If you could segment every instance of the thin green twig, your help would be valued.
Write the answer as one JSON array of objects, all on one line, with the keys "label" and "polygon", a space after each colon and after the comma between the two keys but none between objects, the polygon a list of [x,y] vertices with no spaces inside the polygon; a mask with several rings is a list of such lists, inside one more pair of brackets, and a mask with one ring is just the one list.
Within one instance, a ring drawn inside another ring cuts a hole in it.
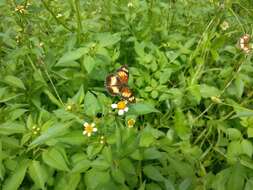
[{"label": "thin green twig", "polygon": [[65,23],[58,19],[54,12],[50,9],[49,5],[43,0],[42,1],[42,2],[44,6],[51,14],[58,24],[62,25],[64,28],[71,32],[72,32],[74,31],[65,24]]}]

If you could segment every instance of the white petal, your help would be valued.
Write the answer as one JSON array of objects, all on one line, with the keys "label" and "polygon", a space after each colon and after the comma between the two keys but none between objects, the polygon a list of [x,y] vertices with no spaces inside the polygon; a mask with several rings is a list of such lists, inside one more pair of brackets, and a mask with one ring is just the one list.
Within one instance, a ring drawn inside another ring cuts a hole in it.
[{"label": "white petal", "polygon": [[93,128],[93,132],[96,132],[97,130],[97,128]]},{"label": "white petal", "polygon": [[87,133],[87,136],[90,137],[91,135],[91,133]]},{"label": "white petal", "polygon": [[95,125],[95,123],[92,123],[91,126],[94,127]]},{"label": "white petal", "polygon": [[124,114],[124,110],[119,110],[118,113],[118,115],[123,115]]},{"label": "white petal", "polygon": [[117,104],[111,104],[111,106],[114,110],[115,109],[117,108]]},{"label": "white petal", "polygon": [[125,112],[129,112],[127,111],[129,110],[127,106],[124,110]]},{"label": "white petal", "polygon": [[89,125],[86,121],[83,126],[86,127]]},{"label": "white petal", "polygon": [[83,131],[83,135],[84,135],[88,132],[85,131]]}]

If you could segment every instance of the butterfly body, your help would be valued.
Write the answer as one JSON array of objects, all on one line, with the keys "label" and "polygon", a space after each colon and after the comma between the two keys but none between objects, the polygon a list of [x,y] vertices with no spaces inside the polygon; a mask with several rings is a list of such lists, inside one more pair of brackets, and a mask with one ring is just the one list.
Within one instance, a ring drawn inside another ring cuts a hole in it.
[{"label": "butterfly body", "polygon": [[119,96],[124,99],[132,103],[135,102],[135,98],[132,91],[128,86],[129,73],[128,69],[126,65],[122,65],[115,73],[107,75],[105,82],[105,86],[109,94],[113,96]]}]

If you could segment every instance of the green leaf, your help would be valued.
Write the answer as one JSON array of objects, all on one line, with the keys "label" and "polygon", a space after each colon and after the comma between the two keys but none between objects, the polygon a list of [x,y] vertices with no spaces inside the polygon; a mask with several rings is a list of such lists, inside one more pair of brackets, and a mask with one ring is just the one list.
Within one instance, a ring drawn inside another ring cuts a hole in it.
[{"label": "green leaf", "polygon": [[149,147],[153,142],[154,144],[155,139],[151,132],[149,131],[142,131],[140,138],[139,146],[144,147]]},{"label": "green leaf", "polygon": [[186,123],[188,123],[184,115],[184,114],[180,108],[176,108],[174,120],[174,124],[175,130],[177,134],[182,140],[186,140],[189,139],[191,135],[191,131],[190,126]]},{"label": "green leaf", "polygon": [[155,167],[151,165],[147,165],[143,167],[143,171],[146,176],[151,179],[155,181],[158,181],[159,182],[164,180],[164,178],[161,174],[159,170]]},{"label": "green leaf", "polygon": [[45,89],[43,92],[46,94],[51,101],[53,103],[59,107],[62,107],[61,101],[60,103],[59,101],[49,90]]},{"label": "green leaf", "polygon": [[34,160],[30,163],[29,168],[29,174],[32,179],[36,185],[38,187],[42,189],[45,189],[45,184],[48,177],[47,171],[46,171],[45,167],[43,167],[42,163],[41,165],[39,161]]},{"label": "green leaf", "polygon": [[47,130],[42,132],[42,134],[33,141],[29,146],[32,146],[42,144],[49,140],[59,136],[61,136],[65,134],[66,134],[67,130],[68,130],[67,126],[64,126],[66,125],[59,123],[57,123],[55,124],[47,129]]},{"label": "green leaf", "polygon": [[136,174],[135,167],[131,160],[127,158],[125,158],[119,161],[119,167],[123,172],[127,174],[134,175]]},{"label": "green leaf", "polygon": [[237,163],[236,163],[232,168],[232,170],[229,178],[227,184],[227,189],[232,190],[236,190],[243,189],[244,185],[244,178],[246,177],[245,175],[245,171],[242,165],[241,167],[241,164]]},{"label": "green leaf", "polygon": [[85,113],[89,116],[94,116],[99,112],[101,108],[99,103],[97,99],[92,93],[88,92],[87,91],[84,101],[84,109]]},{"label": "green leaf", "polygon": [[81,175],[78,173],[72,173],[70,174],[66,173],[62,174],[61,172],[61,175],[57,176],[59,178],[56,181],[56,183],[54,187],[54,189],[69,190],[76,190],[79,183],[81,179]]},{"label": "green leaf", "polygon": [[67,62],[70,62],[76,60],[80,58],[88,52],[88,49],[83,47],[81,48],[79,48],[75,50],[65,53],[59,60],[56,65],[56,66],[60,66]]},{"label": "green leaf", "polygon": [[63,154],[58,149],[54,148],[51,148],[48,150],[43,151],[42,156],[43,161],[50,166],[56,169],[64,171],[69,171],[69,169],[67,165],[66,161]]},{"label": "green leaf", "polygon": [[86,160],[82,160],[76,163],[73,167],[71,171],[71,172],[76,173],[74,172],[79,173],[83,173],[87,171],[90,167],[91,166],[91,162],[89,160],[85,159]]},{"label": "green leaf", "polygon": [[129,109],[129,114],[136,115],[142,115],[155,112],[157,113],[159,112],[153,105],[141,103],[137,103],[132,105],[131,105]]},{"label": "green leaf", "polygon": [[194,171],[192,166],[185,162],[181,161],[180,160],[168,157],[168,159],[171,165],[180,176],[184,178],[189,177],[195,176],[194,175]]},{"label": "green leaf", "polygon": [[94,58],[88,55],[86,56],[84,56],[83,63],[84,66],[88,74],[92,72],[92,71],[95,67],[96,66],[96,62]]},{"label": "green leaf", "polygon": [[253,181],[252,176],[251,178],[247,180],[244,190],[252,190],[253,188]]},{"label": "green leaf", "polygon": [[80,105],[83,101],[84,99],[84,90],[83,85],[81,85],[78,92],[76,93],[74,97],[72,97],[72,100],[76,103]]},{"label": "green leaf", "polygon": [[215,87],[204,84],[201,84],[200,87],[200,92],[202,97],[207,98],[214,96],[218,96],[220,95],[220,91]]},{"label": "green leaf", "polygon": [[251,158],[253,153],[253,148],[252,144],[249,140],[243,139],[241,142],[242,149],[242,153],[243,153],[247,155]]},{"label": "green leaf", "polygon": [[143,153],[143,157],[145,161],[146,160],[158,159],[162,157],[162,154],[155,148],[147,148],[149,149],[145,149]]},{"label": "green leaf", "polygon": [[7,123],[0,124],[0,134],[3,135],[8,135],[22,133],[26,132],[26,130],[25,126],[19,123],[15,122],[5,122]]},{"label": "green leaf", "polygon": [[227,130],[226,128],[226,133],[228,136],[230,140],[238,140],[242,138],[242,134],[241,133],[238,129],[232,128],[228,128]]},{"label": "green leaf", "polygon": [[118,168],[113,168],[115,169],[112,169],[111,173],[112,177],[116,182],[120,184],[124,184],[125,180],[125,177],[122,171]]},{"label": "green leaf", "polygon": [[100,185],[104,184],[110,181],[111,179],[109,174],[106,170],[105,172],[99,171],[95,169],[90,169],[92,170],[87,171],[85,175],[85,184],[86,184],[88,189],[94,189]]},{"label": "green leaf", "polygon": [[253,128],[247,128],[247,132],[248,138],[252,138],[253,136]]},{"label": "green leaf", "polygon": [[113,34],[107,33],[98,33],[96,37],[102,47],[111,46],[115,44],[121,40],[120,34],[118,33]]},{"label": "green leaf", "polygon": [[21,80],[18,78],[14,76],[10,75],[9,75],[5,77],[4,80],[5,82],[11,86],[18,88],[20,88],[24,90],[26,89],[22,81],[23,80]]},{"label": "green leaf", "polygon": [[28,161],[26,160],[22,160],[24,161],[20,161],[15,170],[5,181],[3,185],[3,190],[18,190],[19,186],[20,186],[25,176],[28,165]]}]

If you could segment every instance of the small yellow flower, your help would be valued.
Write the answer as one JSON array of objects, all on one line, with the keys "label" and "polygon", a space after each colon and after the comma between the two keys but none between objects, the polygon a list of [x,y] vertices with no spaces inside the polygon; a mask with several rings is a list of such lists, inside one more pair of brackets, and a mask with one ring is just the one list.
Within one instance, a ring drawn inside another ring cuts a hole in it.
[{"label": "small yellow flower", "polygon": [[26,10],[24,6],[22,5],[17,5],[15,9],[15,11],[20,13],[23,14],[27,11]]},{"label": "small yellow flower", "polygon": [[64,16],[60,13],[59,12],[56,16],[56,18],[60,18]]},{"label": "small yellow flower", "polygon": [[100,144],[104,144],[105,143],[105,139],[104,136],[101,136],[100,139]]},{"label": "small yellow flower", "polygon": [[112,104],[111,107],[114,109],[118,109],[118,115],[122,115],[126,112],[128,111],[127,102],[128,101],[123,100],[121,101],[116,104]]},{"label": "small yellow flower", "polygon": [[226,21],[222,21],[224,22],[220,25],[221,29],[225,31],[226,30],[229,28],[229,23]]},{"label": "small yellow flower", "polygon": [[70,105],[66,105],[68,106],[64,109],[67,111],[71,111],[72,110],[72,106]]},{"label": "small yellow flower", "polygon": [[92,133],[97,131],[97,128],[95,128],[95,123],[88,124],[90,123],[85,122],[83,126],[84,126],[83,136],[84,135],[88,134],[86,135],[89,137],[90,137]]},{"label": "small yellow flower", "polygon": [[131,1],[126,5],[130,8],[134,7],[133,6],[133,3]]},{"label": "small yellow flower", "polygon": [[129,119],[127,122],[128,127],[131,128],[133,127],[136,121],[133,119]]},{"label": "small yellow flower", "polygon": [[216,96],[212,96],[211,99],[214,103],[218,103],[216,104],[222,103],[221,99],[220,98]]}]

